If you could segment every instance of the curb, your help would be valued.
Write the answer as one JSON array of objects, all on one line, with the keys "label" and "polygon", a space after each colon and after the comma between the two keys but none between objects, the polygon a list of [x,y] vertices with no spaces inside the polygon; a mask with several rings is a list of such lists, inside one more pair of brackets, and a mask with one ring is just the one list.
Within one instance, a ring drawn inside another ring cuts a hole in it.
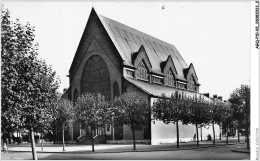
[{"label": "curb", "polygon": [[[31,153],[33,151],[23,151],[13,150],[9,150],[6,152],[5,153],[2,149],[1,152],[2,154],[10,152],[14,152],[23,153],[29,153],[27,152]],[[44,151],[36,151],[36,153],[64,153],[67,151],[64,152],[60,151],[62,152],[58,152]]]},{"label": "curb", "polygon": [[[89,154],[106,153],[118,153],[135,152],[149,152],[166,151],[172,151],[187,150],[200,149],[205,148],[209,148],[223,146],[231,145],[235,145],[234,143],[230,143],[228,144],[213,145],[207,146],[195,147],[174,149],[160,149],[144,150],[139,150],[133,151],[135,150],[118,151],[106,151],[108,152],[104,151],[99,152],[97,151],[98,152],[86,151],[61,151],[57,152],[39,151],[35,151],[38,153],[61,153],[72,154],[70,153],[78,154],[82,153]],[[30,151],[22,151],[8,150],[8,152],[32,152]]]},{"label": "curb", "polygon": [[244,153],[250,154],[250,150],[249,152],[237,150],[235,149],[230,150],[233,152]]}]

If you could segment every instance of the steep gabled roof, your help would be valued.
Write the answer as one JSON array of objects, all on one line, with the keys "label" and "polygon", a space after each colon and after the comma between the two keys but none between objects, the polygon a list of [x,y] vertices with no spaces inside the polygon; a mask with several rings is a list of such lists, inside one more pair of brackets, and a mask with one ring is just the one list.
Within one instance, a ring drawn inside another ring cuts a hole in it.
[{"label": "steep gabled roof", "polygon": [[132,63],[132,55],[138,51],[143,46],[151,63],[152,68],[151,72],[153,73],[162,74],[161,69],[161,63],[167,60],[170,55],[171,57],[177,72],[177,78],[181,80],[185,80],[184,71],[188,66],[178,51],[175,46],[144,33],[128,26],[105,17],[97,14],[93,7],[85,29],[76,53],[73,60],[72,64],[69,72],[73,74],[72,69],[76,71],[79,65],[78,59],[82,59],[82,55],[83,51],[84,41],[83,41],[86,36],[85,32],[87,27],[90,20],[94,21],[98,21],[98,25],[100,23],[108,35],[123,61],[123,65],[134,67]]},{"label": "steep gabled roof", "polygon": [[105,17],[99,14],[98,16],[110,37],[119,52],[121,56],[124,61],[124,65],[133,66],[132,61],[131,54],[137,52],[143,44],[153,68],[152,71],[156,73],[161,73],[160,62],[167,60],[168,56],[171,55],[173,61],[177,71],[179,77],[184,79],[183,69],[188,67],[188,66],[178,51],[175,46],[160,40],[142,32],[128,26]]},{"label": "steep gabled roof", "polygon": [[192,63],[191,63],[189,67],[183,70],[183,72],[186,80],[189,74],[194,74],[195,80],[196,78],[196,83],[198,83],[198,78],[196,74],[195,69]]},{"label": "steep gabled roof", "polygon": [[140,59],[143,59],[146,63],[147,66],[150,72],[152,69],[152,65],[150,61],[146,51],[145,50],[144,46],[142,45],[138,51],[138,52],[132,54],[132,61],[131,61],[133,65],[137,66]]},{"label": "steep gabled roof", "polygon": [[161,69],[163,73],[166,73],[169,68],[172,68],[173,72],[175,77],[182,80],[186,80],[182,78],[184,77],[179,78],[181,77],[178,75],[178,74],[172,58],[171,55],[169,55],[166,61],[162,62],[161,65]]}]

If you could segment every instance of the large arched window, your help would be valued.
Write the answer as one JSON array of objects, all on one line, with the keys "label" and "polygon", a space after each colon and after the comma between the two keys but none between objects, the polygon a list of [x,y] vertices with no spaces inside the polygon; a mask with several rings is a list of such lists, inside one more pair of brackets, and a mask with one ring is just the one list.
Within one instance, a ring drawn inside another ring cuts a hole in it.
[{"label": "large arched window", "polygon": [[88,59],[82,73],[81,84],[80,88],[81,94],[83,94],[87,92],[92,93],[96,93],[98,92],[105,96],[106,101],[111,99],[111,95],[110,78],[108,69],[105,62],[100,56],[94,55]]},{"label": "large arched window", "polygon": [[148,72],[146,71],[148,71],[143,61],[141,61],[138,65],[137,67],[136,76],[138,79],[144,80],[148,80],[149,78]]},{"label": "large arched window", "polygon": [[171,86],[175,86],[175,79],[173,74],[171,70],[169,69],[166,74],[165,79],[166,85]]},{"label": "large arched window", "polygon": [[119,92],[119,86],[117,82],[115,82],[113,86],[113,98],[118,97],[120,93]]}]

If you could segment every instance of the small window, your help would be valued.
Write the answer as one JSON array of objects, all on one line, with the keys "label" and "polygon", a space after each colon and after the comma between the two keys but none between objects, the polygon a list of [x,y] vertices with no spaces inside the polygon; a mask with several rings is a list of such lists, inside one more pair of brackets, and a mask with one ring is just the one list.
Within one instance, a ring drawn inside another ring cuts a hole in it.
[{"label": "small window", "polygon": [[190,90],[195,91],[196,91],[196,85],[195,81],[193,77],[191,77],[189,82]]},{"label": "small window", "polygon": [[133,77],[133,71],[127,70],[126,71],[126,75],[129,77]]},{"label": "small window", "polygon": [[153,83],[163,84],[162,83],[162,79],[161,78],[153,77],[152,78]]},{"label": "small window", "polygon": [[169,70],[166,74],[165,81],[166,85],[171,86],[176,86],[174,85],[175,83],[175,79],[173,74],[171,70]]},{"label": "small window", "polygon": [[108,123],[105,127],[105,131],[106,135],[111,135],[112,133],[111,129],[111,125],[109,124]]},{"label": "small window", "polygon": [[179,83],[178,87],[181,89],[186,89],[186,85],[181,83]]},{"label": "small window", "polygon": [[117,82],[115,82],[113,86],[113,98],[120,96],[119,95],[119,86]]},{"label": "small window", "polygon": [[139,79],[144,80],[148,80],[148,72],[147,71],[149,70],[147,70],[145,65],[143,61],[141,61],[138,66],[136,72],[136,77]]},{"label": "small window", "polygon": [[111,129],[110,125],[107,125],[106,127],[106,131],[109,132],[110,132],[110,127]]}]

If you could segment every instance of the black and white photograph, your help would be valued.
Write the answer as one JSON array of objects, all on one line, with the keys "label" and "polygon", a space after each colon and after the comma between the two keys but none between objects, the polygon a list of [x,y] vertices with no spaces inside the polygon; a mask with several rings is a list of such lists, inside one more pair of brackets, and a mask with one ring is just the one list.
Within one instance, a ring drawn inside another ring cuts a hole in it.
[{"label": "black and white photograph", "polygon": [[259,1],[153,1],[43,1],[3,0],[1,4],[1,160],[259,160],[259,155]]}]

